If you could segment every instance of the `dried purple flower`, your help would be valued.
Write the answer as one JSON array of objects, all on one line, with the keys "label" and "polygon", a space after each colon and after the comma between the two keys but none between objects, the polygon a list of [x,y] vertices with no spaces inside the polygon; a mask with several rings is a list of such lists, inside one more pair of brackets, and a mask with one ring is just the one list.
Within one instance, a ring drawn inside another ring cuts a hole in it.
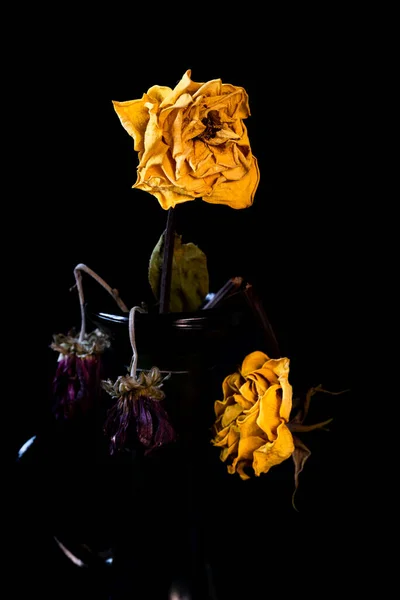
[{"label": "dried purple flower", "polygon": [[164,392],[160,389],[164,381],[158,368],[154,366],[149,372],[141,372],[137,379],[131,375],[121,376],[114,383],[110,380],[102,382],[103,388],[117,401],[109,411],[105,426],[105,432],[110,440],[110,450],[111,454],[119,450],[126,449],[139,442],[145,447],[145,455],[170,442],[174,441],[176,436],[167,413],[160,402],[165,398]]},{"label": "dried purple flower", "polygon": [[58,361],[52,387],[53,397],[53,411],[57,419],[69,419],[76,416],[77,412],[86,413],[94,404],[99,394],[102,370],[101,355],[110,344],[108,336],[103,332],[97,329],[91,333],[85,336],[82,341],[71,332],[69,335],[57,334],[53,336],[53,342],[50,347],[59,353]]}]

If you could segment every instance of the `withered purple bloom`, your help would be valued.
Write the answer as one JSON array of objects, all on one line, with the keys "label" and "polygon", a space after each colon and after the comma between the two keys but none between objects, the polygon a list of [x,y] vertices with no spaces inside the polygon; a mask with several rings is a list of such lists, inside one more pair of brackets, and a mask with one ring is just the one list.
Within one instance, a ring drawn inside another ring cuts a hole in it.
[{"label": "withered purple bloom", "polygon": [[119,377],[114,384],[111,380],[103,381],[103,387],[116,401],[114,405],[109,411],[105,426],[105,432],[110,440],[110,450],[111,454],[117,451],[132,448],[138,441],[145,447],[145,454],[148,454],[157,448],[175,440],[176,435],[167,413],[160,402],[166,397],[161,388],[164,380],[158,368],[154,366],[150,371],[141,373],[137,379],[129,375]]},{"label": "withered purple bloom", "polygon": [[101,355],[110,344],[109,337],[97,329],[80,341],[72,332],[68,335],[60,334],[53,335],[53,342],[50,347],[59,353],[58,363],[52,385],[53,399],[53,411],[57,419],[68,419],[74,417],[78,412],[85,414],[94,404],[101,388],[102,364]]}]

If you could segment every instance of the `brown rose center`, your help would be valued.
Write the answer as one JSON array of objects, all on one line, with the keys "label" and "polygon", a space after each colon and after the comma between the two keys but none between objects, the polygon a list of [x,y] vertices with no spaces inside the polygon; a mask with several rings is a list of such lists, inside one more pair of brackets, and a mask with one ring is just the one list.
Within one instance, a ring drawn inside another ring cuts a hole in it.
[{"label": "brown rose center", "polygon": [[208,140],[214,137],[219,130],[222,129],[222,124],[219,115],[218,111],[214,110],[210,110],[207,116],[202,119],[203,126],[205,124],[205,130],[197,138],[204,140]]}]

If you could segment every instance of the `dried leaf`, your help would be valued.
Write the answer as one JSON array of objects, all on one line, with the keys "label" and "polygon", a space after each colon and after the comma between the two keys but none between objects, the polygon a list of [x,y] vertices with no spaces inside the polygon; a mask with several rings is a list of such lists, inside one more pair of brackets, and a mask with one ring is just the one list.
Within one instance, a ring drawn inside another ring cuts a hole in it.
[{"label": "dried leaf", "polygon": [[295,472],[294,476],[295,482],[295,488],[292,497],[292,504],[293,508],[297,511],[294,500],[296,492],[298,488],[299,480],[299,475],[302,471],[305,463],[311,454],[311,452],[299,438],[293,436],[294,446],[295,446],[294,451],[292,455],[295,467]]},{"label": "dried leaf", "polygon": [[337,392],[333,392],[325,389],[320,384],[315,387],[312,387],[308,390],[304,400],[297,398],[293,403],[292,417],[290,423],[290,427],[291,431],[311,431],[312,429],[321,428],[329,422],[330,420],[326,422],[304,428],[294,428],[299,424],[303,424],[308,414],[312,396],[322,393],[334,396],[343,394],[349,391],[348,389]]},{"label": "dried leaf", "polygon": [[295,422],[295,420],[289,423],[289,428],[291,432],[308,432],[317,429],[325,429],[326,425],[333,421],[333,418],[331,418],[327,420],[319,423],[308,425],[304,425],[300,423]]},{"label": "dried leaf", "polygon": [[[175,234],[170,297],[170,312],[176,312],[195,311],[200,307],[209,291],[209,278],[206,255],[193,243],[182,244],[181,236]],[[158,301],[160,297],[160,286],[164,249],[165,233],[163,233],[153,251],[150,258],[148,277],[151,288]]]}]

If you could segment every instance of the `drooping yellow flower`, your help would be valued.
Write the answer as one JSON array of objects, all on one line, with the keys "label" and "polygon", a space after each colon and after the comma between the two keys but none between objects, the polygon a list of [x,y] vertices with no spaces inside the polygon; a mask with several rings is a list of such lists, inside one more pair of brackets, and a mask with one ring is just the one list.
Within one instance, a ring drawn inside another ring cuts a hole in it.
[{"label": "drooping yellow flower", "polygon": [[251,151],[248,135],[243,120],[250,115],[248,96],[244,88],[222,83],[220,79],[211,80],[205,83],[197,83],[191,80],[191,71],[188,69],[174,89],[156,85],[152,87],[139,99],[121,102],[113,101],[114,107],[124,128],[134,138],[134,148],[138,153],[137,181],[133,186],[148,192],[156,197],[163,209],[168,209],[180,203],[200,198],[209,203],[224,204],[236,209],[248,208],[253,202],[260,176],[257,161]]},{"label": "drooping yellow flower", "polygon": [[217,400],[214,405],[216,420],[214,426],[212,444],[221,448],[220,459],[225,462],[229,473],[238,473],[242,479],[248,479],[250,469],[258,476],[262,473],[267,473],[271,467],[279,464],[290,457],[294,450],[293,436],[287,426],[292,408],[292,387],[288,380],[290,362],[288,358],[272,359],[262,352],[257,351],[246,356],[238,372],[228,375],[222,383],[223,400]]}]

